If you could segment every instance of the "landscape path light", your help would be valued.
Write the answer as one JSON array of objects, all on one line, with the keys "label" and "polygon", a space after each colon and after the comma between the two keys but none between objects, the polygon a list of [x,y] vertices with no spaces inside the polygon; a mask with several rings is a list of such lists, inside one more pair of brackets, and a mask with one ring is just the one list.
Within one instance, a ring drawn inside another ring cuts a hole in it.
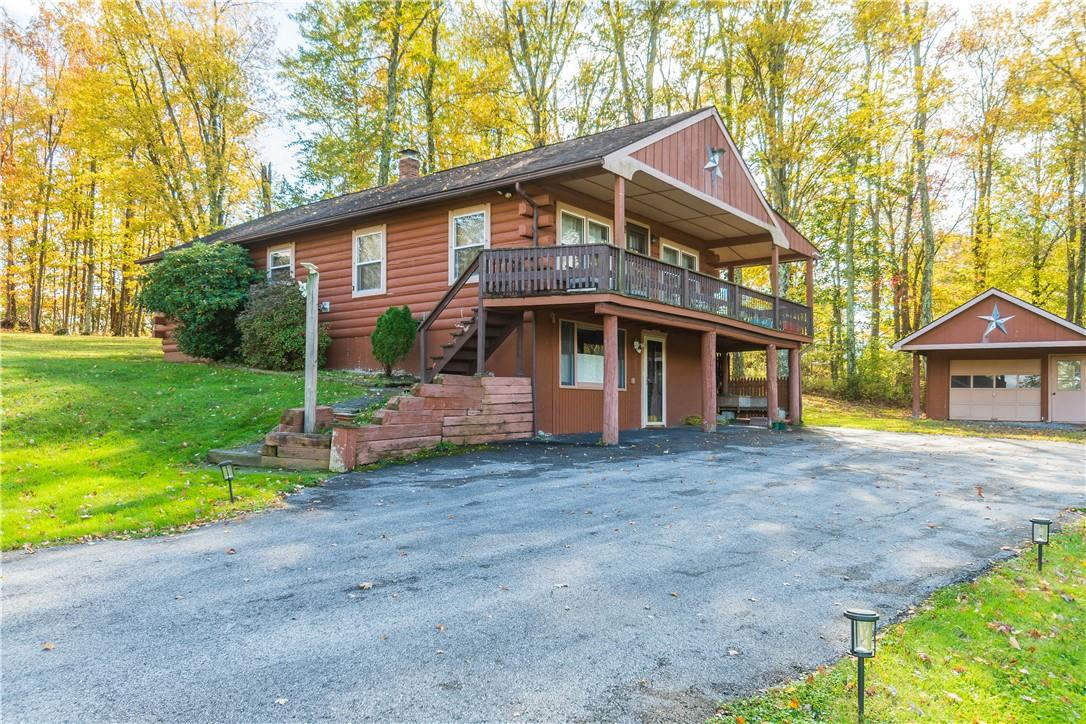
[{"label": "landscape path light", "polygon": [[1037,546],[1038,566],[1038,572],[1042,571],[1043,565],[1043,547],[1049,543],[1051,520],[1043,518],[1031,518],[1032,530],[1032,542]]},{"label": "landscape path light", "polygon": [[228,484],[229,488],[230,502],[235,502],[232,486],[232,481],[234,478],[234,467],[232,461],[228,460],[224,460],[218,464],[223,478]]},{"label": "landscape path light", "polygon": [[850,638],[850,653],[858,659],[858,719],[862,723],[864,708],[864,665],[865,659],[874,657],[876,648],[876,626],[880,616],[874,611],[863,609],[847,609],[844,614],[849,620],[851,625]]}]

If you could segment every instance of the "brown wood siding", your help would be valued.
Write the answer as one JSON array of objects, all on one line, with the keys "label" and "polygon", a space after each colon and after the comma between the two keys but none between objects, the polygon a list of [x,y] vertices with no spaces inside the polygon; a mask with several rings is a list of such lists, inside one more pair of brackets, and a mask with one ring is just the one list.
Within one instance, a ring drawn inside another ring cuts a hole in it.
[{"label": "brown wood siding", "polygon": [[[520,226],[524,219],[519,213],[517,199],[505,199],[495,194],[461,200],[454,206],[422,207],[368,220],[302,234],[293,240],[296,279],[305,279],[305,271],[300,262],[313,262],[321,271],[320,300],[331,302],[331,312],[320,314],[320,321],[328,325],[333,341],[329,354],[329,366],[341,368],[375,368],[380,366],[373,357],[369,339],[377,319],[390,306],[407,304],[416,317],[432,309],[449,288],[448,224],[450,211],[486,203],[490,204],[491,248],[529,244],[520,234]],[[378,226],[385,225],[387,270],[385,294],[354,298],[352,294],[352,233],[356,229]],[[469,283],[435,324],[429,340],[431,350],[448,341],[456,322],[471,316],[477,303],[477,286]],[[252,245],[250,252],[256,268],[265,269],[268,248],[284,244],[280,241]],[[418,352],[414,348],[399,366],[412,372],[418,372]]]},{"label": "brown wood siding", "polygon": [[[555,310],[553,321],[550,310],[539,310],[536,315],[539,321],[536,333],[538,352],[536,359],[537,429],[553,434],[563,434],[597,432],[602,429],[603,389],[564,388],[559,385],[559,321],[564,319],[602,326],[602,316]],[[666,345],[666,421],[669,426],[680,425],[686,417],[701,414],[701,386],[689,382],[693,379],[700,379],[700,334],[668,329]],[[642,355],[635,352],[633,344],[648,327],[619,317],[619,328],[626,332],[626,389],[619,389],[619,426],[622,431],[641,428],[642,394]]]},{"label": "brown wood siding", "polygon": [[996,297],[988,297],[911,341],[907,345],[956,344],[979,344],[988,323],[978,318],[979,315],[990,315],[994,304],[998,304],[1001,317],[1005,318],[1014,315],[1014,319],[1006,322],[1007,334],[997,329],[987,336],[990,343],[1015,343],[1027,345],[1031,342],[1054,341],[1086,341],[1082,335],[1015,303]]},{"label": "brown wood siding", "polygon": [[[1049,388],[1051,371],[1049,365],[1049,356],[1053,354],[1079,354],[1086,353],[1086,346],[1051,349],[1031,347],[1007,348],[993,350],[936,350],[926,353],[927,361],[925,403],[925,412],[929,418],[944,420],[949,418],[949,393],[950,361],[955,360],[1030,359],[1039,360],[1041,372],[1041,419],[1047,421],[1049,414],[1050,392]],[[1000,299],[1001,314],[1003,310],[1003,303]]]},{"label": "brown wood siding", "polygon": [[[762,221],[770,222],[770,218],[760,200],[757,191],[747,178],[741,161],[730,147],[714,118],[708,117],[701,121],[665,137],[633,153],[634,158],[708,195],[716,198]],[[728,148],[722,164],[723,178],[717,178],[714,185],[711,174],[703,169],[708,157],[709,146],[716,148],[724,147]]]}]

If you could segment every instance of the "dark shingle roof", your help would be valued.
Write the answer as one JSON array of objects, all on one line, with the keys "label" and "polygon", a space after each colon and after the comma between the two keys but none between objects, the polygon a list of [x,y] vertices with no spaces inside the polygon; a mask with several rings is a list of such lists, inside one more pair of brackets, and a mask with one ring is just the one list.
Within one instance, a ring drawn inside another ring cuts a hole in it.
[{"label": "dark shingle roof", "polygon": [[[460,195],[598,163],[605,156],[700,112],[696,110],[626,126],[533,149],[449,169],[420,177],[347,194],[274,213],[218,231],[172,249],[180,249],[196,243],[230,242],[241,243],[256,241],[270,236],[329,224],[409,204],[435,200],[447,196]],[[160,253],[140,261],[152,261],[161,258]]]}]

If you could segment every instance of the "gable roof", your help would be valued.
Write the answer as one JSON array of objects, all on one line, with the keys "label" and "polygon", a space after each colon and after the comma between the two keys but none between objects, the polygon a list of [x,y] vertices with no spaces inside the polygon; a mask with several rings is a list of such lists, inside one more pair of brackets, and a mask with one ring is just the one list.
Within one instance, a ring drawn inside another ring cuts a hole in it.
[{"label": "gable roof", "polygon": [[[967,301],[918,330],[898,341],[891,347],[895,351],[961,348],[998,348],[1032,346],[1086,345],[1086,329],[1001,290],[994,288],[990,288],[984,292]],[[1050,342],[980,342],[973,344],[924,344],[918,341],[921,337],[982,302],[993,297],[1003,300],[1045,319],[1083,338],[1081,342],[1054,341]]]},{"label": "gable roof", "polygon": [[[607,155],[693,116],[704,113],[706,108],[646,121],[532,149],[440,171],[279,211],[218,231],[168,250],[185,248],[197,243],[232,242],[242,244],[285,233],[329,225],[360,216],[383,212],[410,203],[430,202],[505,186],[550,174],[601,165]],[[156,261],[162,257],[162,252],[139,261],[144,262]]]}]

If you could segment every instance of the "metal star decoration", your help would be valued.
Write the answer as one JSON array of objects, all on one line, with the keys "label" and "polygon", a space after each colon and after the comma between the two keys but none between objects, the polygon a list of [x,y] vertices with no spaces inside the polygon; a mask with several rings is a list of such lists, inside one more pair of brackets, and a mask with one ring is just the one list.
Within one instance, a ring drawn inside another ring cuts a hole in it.
[{"label": "metal star decoration", "polygon": [[726,152],[726,148],[715,148],[710,145],[708,148],[708,160],[704,167],[704,170],[711,171],[714,178],[723,178],[723,171],[720,164]]},{"label": "metal star decoration", "polygon": [[994,303],[991,315],[979,315],[978,318],[989,322],[982,337],[982,341],[987,341],[988,335],[997,328],[1005,334],[1008,334],[1004,323],[1012,319],[1017,315],[1011,315],[1003,318],[1000,314],[997,303]]}]

